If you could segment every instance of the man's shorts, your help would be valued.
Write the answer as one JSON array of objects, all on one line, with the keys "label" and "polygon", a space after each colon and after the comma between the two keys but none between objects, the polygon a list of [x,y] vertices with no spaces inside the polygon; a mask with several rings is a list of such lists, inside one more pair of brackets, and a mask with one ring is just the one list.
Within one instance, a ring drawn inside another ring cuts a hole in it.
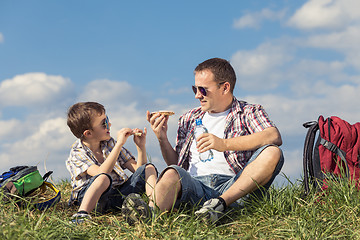
[{"label": "man's shorts", "polygon": [[87,190],[97,177],[103,174],[109,177],[110,181],[110,185],[108,189],[104,192],[100,198],[96,207],[96,211],[103,213],[109,210],[115,211],[120,210],[125,197],[131,193],[137,193],[141,194],[145,193],[145,187],[146,183],[145,176],[145,167],[151,163],[149,163],[139,167],[128,179],[126,182],[119,186],[115,187],[111,187],[112,180],[110,175],[103,173],[92,177],[87,185],[82,188],[78,194],[78,199],[77,197],[76,205],[80,205]]},{"label": "man's shorts", "polygon": [[[162,174],[168,169],[171,168],[177,171],[180,177],[181,185],[181,194],[176,201],[174,207],[178,208],[180,204],[189,203],[187,204],[195,205],[199,204],[202,205],[206,201],[212,198],[215,198],[221,195],[238,179],[242,172],[242,170],[234,176],[223,175],[219,174],[211,174],[209,175],[192,177],[186,170],[179,166],[175,165],[171,165],[165,169],[162,173],[159,178],[160,179]],[[271,179],[260,189],[255,191],[250,195],[255,195],[259,197],[263,195],[263,191],[268,189],[276,177],[280,172],[284,162],[283,155],[281,151],[281,156],[279,161],[274,171]],[[266,148],[273,145],[266,145],[256,150],[248,162],[245,167],[257,158],[262,151]],[[249,194],[248,195],[239,200],[238,203],[242,204],[241,202],[248,198]]]}]

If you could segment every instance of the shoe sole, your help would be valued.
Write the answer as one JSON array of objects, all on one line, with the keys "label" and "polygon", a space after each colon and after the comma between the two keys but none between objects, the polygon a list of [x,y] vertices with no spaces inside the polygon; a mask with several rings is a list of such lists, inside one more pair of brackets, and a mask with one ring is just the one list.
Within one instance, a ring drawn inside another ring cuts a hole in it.
[{"label": "shoe sole", "polygon": [[145,221],[149,219],[149,207],[141,197],[139,194],[131,194],[126,197],[122,206],[122,214],[125,219],[128,223],[129,225],[133,225],[140,220]]}]

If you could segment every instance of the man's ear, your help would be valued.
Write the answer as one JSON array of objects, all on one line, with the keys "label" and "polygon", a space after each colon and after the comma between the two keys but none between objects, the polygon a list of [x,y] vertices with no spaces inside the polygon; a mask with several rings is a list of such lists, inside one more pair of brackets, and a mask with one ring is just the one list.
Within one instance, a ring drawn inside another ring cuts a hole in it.
[{"label": "man's ear", "polygon": [[231,92],[230,91],[230,83],[226,82],[223,84],[223,88],[224,94]]}]

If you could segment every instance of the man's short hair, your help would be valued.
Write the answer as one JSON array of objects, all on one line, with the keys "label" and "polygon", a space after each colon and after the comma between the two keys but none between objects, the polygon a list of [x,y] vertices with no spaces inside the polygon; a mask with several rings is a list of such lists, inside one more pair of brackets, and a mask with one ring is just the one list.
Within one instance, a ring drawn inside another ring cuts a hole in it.
[{"label": "man's short hair", "polygon": [[229,82],[230,84],[230,90],[232,94],[236,83],[236,75],[234,70],[230,63],[227,60],[219,58],[211,58],[199,64],[195,69],[195,73],[200,71],[209,70],[213,73],[215,77],[215,81],[218,83],[225,82]]},{"label": "man's short hair", "polygon": [[92,123],[93,119],[95,116],[99,116],[106,112],[104,106],[96,102],[80,102],[71,106],[68,111],[67,118],[67,124],[74,135],[75,137],[80,138],[82,137],[84,131],[87,130],[91,130],[92,128]]}]

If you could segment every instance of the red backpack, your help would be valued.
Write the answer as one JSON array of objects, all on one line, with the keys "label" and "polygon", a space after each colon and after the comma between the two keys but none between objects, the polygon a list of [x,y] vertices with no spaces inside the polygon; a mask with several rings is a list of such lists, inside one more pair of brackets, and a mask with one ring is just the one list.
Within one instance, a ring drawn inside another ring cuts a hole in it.
[{"label": "red backpack", "polygon": [[[325,120],[321,115],[317,121],[308,122],[303,124],[304,128],[309,128],[306,136],[304,145],[303,162],[304,178],[305,194],[309,194],[309,184],[311,183],[316,189],[327,189],[326,180],[327,176],[346,177],[354,181],[359,188],[360,162],[360,122],[356,123],[352,125],[345,121],[337,117],[333,116]],[[319,129],[318,137],[315,143],[314,139]]]}]

